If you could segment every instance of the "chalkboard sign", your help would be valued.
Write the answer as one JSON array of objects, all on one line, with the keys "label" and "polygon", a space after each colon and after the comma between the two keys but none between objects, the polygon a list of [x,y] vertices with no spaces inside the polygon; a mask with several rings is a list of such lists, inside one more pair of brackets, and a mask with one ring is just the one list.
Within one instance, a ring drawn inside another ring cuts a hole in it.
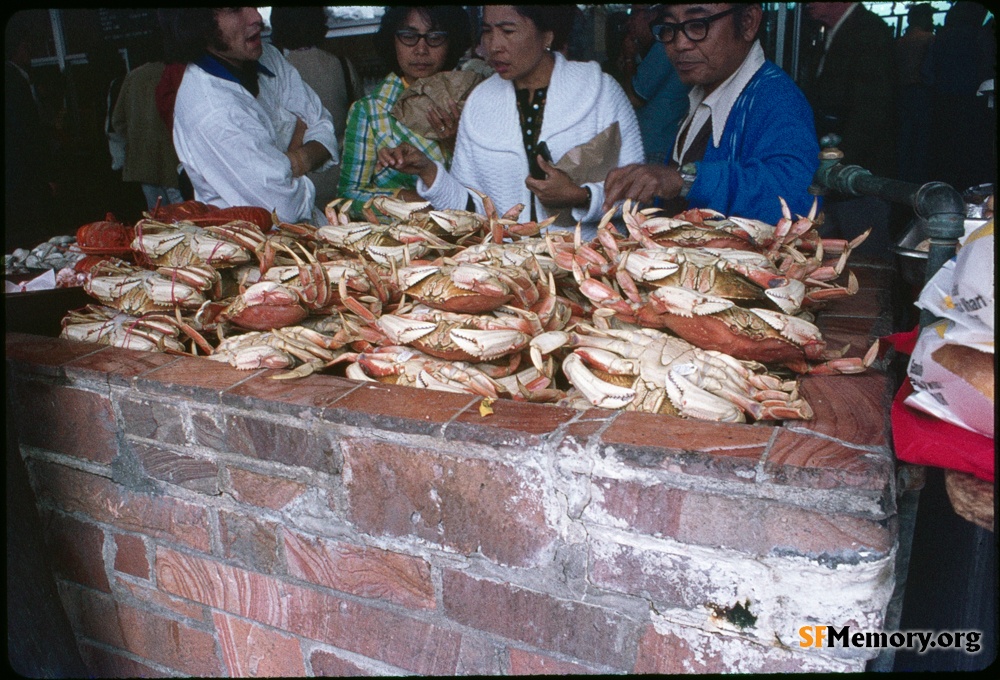
[{"label": "chalkboard sign", "polygon": [[121,45],[145,38],[152,38],[158,34],[158,27],[155,9],[143,9],[139,8],[125,9],[117,9],[101,8],[97,10],[99,24],[105,40],[117,45]]}]

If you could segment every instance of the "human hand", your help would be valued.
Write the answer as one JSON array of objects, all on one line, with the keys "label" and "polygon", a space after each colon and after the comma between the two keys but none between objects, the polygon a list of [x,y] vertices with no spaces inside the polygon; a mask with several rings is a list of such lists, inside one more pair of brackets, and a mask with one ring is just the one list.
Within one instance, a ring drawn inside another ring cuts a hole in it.
[{"label": "human hand", "polygon": [[676,197],[682,188],[683,182],[677,169],[672,166],[656,164],[632,164],[611,170],[604,183],[605,199],[602,210],[607,211],[616,203],[627,198],[640,203],[650,203],[656,198],[670,199]]},{"label": "human hand", "polygon": [[454,149],[454,142],[457,134],[460,112],[458,106],[452,99],[444,106],[433,105],[427,114],[427,120],[438,133],[438,138],[440,142],[450,149]]},{"label": "human hand", "polygon": [[302,150],[307,125],[302,119],[297,118],[294,132],[285,155],[290,161],[293,177],[300,177],[309,172],[308,160]]},{"label": "human hand", "polygon": [[432,185],[436,177],[437,165],[415,147],[405,142],[396,147],[383,147],[377,151],[377,160],[375,168],[376,172],[386,168],[391,168],[406,174],[416,175],[428,186]]},{"label": "human hand", "polygon": [[305,133],[307,129],[306,123],[301,119],[297,117],[296,122],[296,126],[291,140],[289,144],[288,151],[296,151],[303,145]]},{"label": "human hand", "polygon": [[570,208],[580,206],[587,200],[587,191],[572,180],[569,175],[538,155],[537,159],[539,166],[545,173],[545,179],[537,179],[529,176],[525,181],[526,185],[545,206],[553,208]]},{"label": "human hand", "polygon": [[295,178],[300,177],[308,173],[310,169],[302,146],[300,146],[294,150],[290,150],[284,155],[290,160],[292,175]]}]

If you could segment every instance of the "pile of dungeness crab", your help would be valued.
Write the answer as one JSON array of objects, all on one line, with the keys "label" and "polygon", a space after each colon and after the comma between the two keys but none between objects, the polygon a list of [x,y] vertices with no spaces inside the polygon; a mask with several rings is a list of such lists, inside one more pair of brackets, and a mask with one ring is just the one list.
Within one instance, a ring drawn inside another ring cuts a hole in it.
[{"label": "pile of dungeness crab", "polygon": [[690,418],[736,422],[811,418],[813,411],[797,391],[799,374],[864,372],[874,359],[875,345],[864,358],[843,358],[845,348],[828,348],[812,315],[826,300],[856,293],[857,281],[844,264],[863,236],[850,243],[821,240],[812,215],[793,217],[781,198],[784,216],[777,225],[697,209],[671,217],[626,203],[620,215],[628,237],[605,215],[592,242],[582,242],[578,231],[548,231],[549,223],[518,222],[523,205],[499,215],[484,195],[485,214],[430,208],[382,196],[360,207],[361,218],[352,220],[351,201],[336,199],[325,208],[329,226],[283,223],[262,208],[214,209],[194,201],[158,208],[134,225],[89,226],[91,240],[110,233],[115,247],[91,267],[85,290],[99,302],[66,314],[62,337],[137,349],[203,356],[242,369],[289,369],[273,376],[285,380],[324,370],[349,377],[500,398],[654,412]]}]

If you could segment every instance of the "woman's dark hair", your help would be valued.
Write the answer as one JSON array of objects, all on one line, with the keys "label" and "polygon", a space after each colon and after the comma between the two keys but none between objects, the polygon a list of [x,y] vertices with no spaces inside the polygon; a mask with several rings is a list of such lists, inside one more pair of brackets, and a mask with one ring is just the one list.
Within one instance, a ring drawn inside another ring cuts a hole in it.
[{"label": "woman's dark hair", "polygon": [[271,31],[271,42],[280,49],[287,49],[291,50],[309,47],[317,47],[324,41],[327,33],[327,14],[323,6],[278,6],[272,7],[270,17]]},{"label": "woman's dark hair", "polygon": [[552,50],[558,51],[563,49],[567,46],[572,33],[576,16],[576,8],[572,5],[513,5],[515,11],[520,15],[530,20],[540,32],[550,31],[553,33]]},{"label": "woman's dark hair", "polygon": [[196,61],[204,54],[217,32],[217,26],[214,8],[167,8],[158,10],[157,15],[164,39],[165,61],[185,63]]},{"label": "woman's dark hair", "polygon": [[396,54],[395,33],[403,26],[411,11],[419,12],[429,24],[432,31],[444,31],[448,33],[448,48],[442,70],[452,70],[457,66],[460,60],[472,44],[472,29],[469,14],[460,6],[388,6],[383,14],[378,32],[374,36],[375,47],[391,70],[398,75],[402,75]]}]

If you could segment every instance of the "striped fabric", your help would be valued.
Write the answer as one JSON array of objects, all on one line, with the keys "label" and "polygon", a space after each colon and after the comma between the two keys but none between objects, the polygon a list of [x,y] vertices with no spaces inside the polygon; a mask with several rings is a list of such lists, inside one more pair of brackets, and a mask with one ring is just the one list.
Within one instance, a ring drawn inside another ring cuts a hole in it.
[{"label": "striped fabric", "polygon": [[415,187],[415,177],[388,168],[376,173],[377,150],[383,147],[394,147],[405,141],[419,149],[432,160],[450,166],[451,158],[437,141],[427,139],[414,132],[392,117],[390,111],[406,87],[403,80],[396,74],[391,73],[378,86],[372,94],[358,100],[350,108],[346,125],[338,196],[364,202],[377,195],[391,195],[395,189]]}]

